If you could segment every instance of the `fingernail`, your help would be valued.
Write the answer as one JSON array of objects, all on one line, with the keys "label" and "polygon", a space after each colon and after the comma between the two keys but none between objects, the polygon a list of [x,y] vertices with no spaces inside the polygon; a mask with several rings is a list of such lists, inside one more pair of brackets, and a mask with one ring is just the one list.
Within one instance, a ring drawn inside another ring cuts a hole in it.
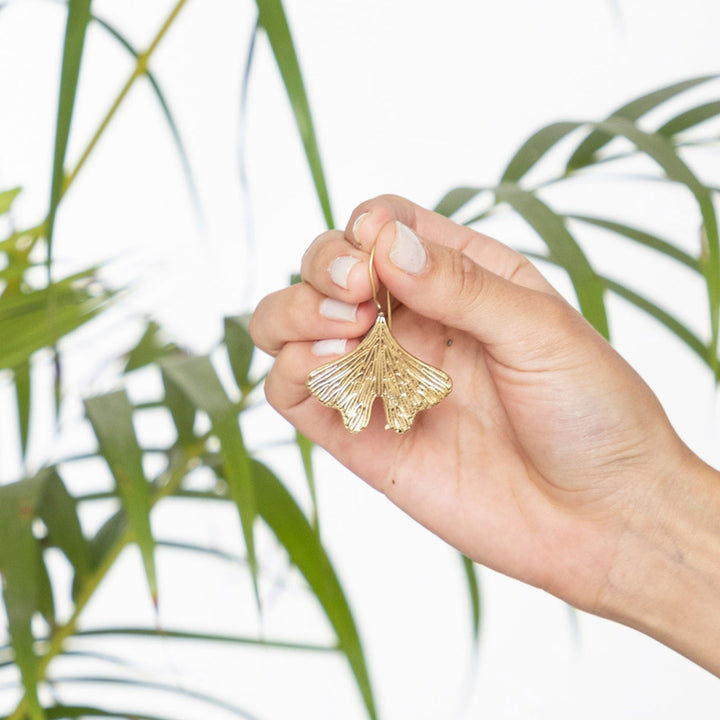
[{"label": "fingernail", "polygon": [[338,355],[344,354],[347,342],[347,339],[325,339],[314,342],[312,348],[313,355],[320,357]]},{"label": "fingernail", "polygon": [[329,269],[332,281],[341,288],[346,289],[348,288],[348,279],[350,271],[355,264],[359,262],[358,258],[351,256],[342,256],[333,260],[330,265]]},{"label": "fingernail", "polygon": [[356,319],[357,305],[347,303],[330,298],[324,298],[320,304],[319,312],[321,316],[331,320],[348,321],[354,322]]},{"label": "fingernail", "polygon": [[359,244],[359,238],[358,234],[359,230],[361,224],[364,220],[370,213],[369,212],[365,212],[357,217],[352,227],[352,234],[356,242]]},{"label": "fingernail", "polygon": [[389,256],[391,261],[399,268],[406,272],[413,274],[419,273],[425,266],[427,257],[425,249],[412,230],[400,222],[395,222],[396,228],[395,238]]}]

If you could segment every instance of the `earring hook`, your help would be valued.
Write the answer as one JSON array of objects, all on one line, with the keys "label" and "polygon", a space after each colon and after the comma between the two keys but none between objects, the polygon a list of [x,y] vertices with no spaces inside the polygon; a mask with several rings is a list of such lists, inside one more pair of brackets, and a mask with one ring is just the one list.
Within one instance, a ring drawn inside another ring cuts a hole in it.
[{"label": "earring hook", "polygon": [[[377,290],[374,279],[373,266],[376,247],[375,244],[371,249],[368,267],[369,277],[374,301],[380,314],[385,314],[377,296]],[[387,319],[388,328],[392,329],[392,319],[391,300],[389,290],[386,289]]]}]

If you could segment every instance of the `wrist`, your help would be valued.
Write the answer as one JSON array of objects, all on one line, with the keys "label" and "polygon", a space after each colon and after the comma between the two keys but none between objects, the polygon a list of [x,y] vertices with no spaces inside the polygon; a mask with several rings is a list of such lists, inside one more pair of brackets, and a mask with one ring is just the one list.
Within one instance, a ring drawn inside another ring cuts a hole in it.
[{"label": "wrist", "polygon": [[615,559],[608,573],[606,587],[596,613],[632,627],[660,641],[720,676],[720,520],[720,473],[711,468],[683,446],[676,453],[676,461],[665,466],[651,485],[652,493],[638,500],[619,541]]}]

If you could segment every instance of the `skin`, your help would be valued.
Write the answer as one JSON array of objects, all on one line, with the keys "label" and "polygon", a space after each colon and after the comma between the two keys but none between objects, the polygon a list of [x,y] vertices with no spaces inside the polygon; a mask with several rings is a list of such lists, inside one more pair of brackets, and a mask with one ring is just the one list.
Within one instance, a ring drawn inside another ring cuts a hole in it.
[{"label": "skin", "polygon": [[[581,609],[620,621],[653,636],[720,676],[720,476],[689,451],[674,431],[655,396],[639,376],[553,288],[525,258],[496,241],[395,196],[382,196],[356,207],[344,232],[332,230],[315,239],[302,260],[302,283],[266,297],[257,308],[249,328],[256,344],[276,359],[265,386],[269,402],[298,429],[418,521],[477,562],[544,589]],[[379,400],[367,429],[355,436],[346,432],[339,413],[310,397],[304,381],[310,370],[332,359],[313,354],[315,340],[347,337],[349,352],[372,324],[376,315],[368,272],[369,251],[375,246],[375,275],[394,297],[393,334],[409,352],[446,371],[453,378],[454,392],[439,405],[418,415],[413,428],[402,436],[387,430]],[[390,260],[398,220],[421,240],[427,261],[414,272],[405,272]],[[355,321],[328,320],[320,315],[320,303],[327,297],[358,306]],[[332,281],[329,268],[335,258],[357,257],[344,289]]]}]

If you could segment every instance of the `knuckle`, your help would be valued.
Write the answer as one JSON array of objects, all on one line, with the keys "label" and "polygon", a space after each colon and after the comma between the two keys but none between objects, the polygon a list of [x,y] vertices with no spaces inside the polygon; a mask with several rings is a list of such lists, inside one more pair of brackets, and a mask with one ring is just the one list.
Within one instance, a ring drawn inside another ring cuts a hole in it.
[{"label": "knuckle", "polygon": [[460,252],[451,252],[451,270],[456,286],[456,296],[463,311],[473,312],[482,301],[485,290],[485,277],[482,271],[468,256]]}]

